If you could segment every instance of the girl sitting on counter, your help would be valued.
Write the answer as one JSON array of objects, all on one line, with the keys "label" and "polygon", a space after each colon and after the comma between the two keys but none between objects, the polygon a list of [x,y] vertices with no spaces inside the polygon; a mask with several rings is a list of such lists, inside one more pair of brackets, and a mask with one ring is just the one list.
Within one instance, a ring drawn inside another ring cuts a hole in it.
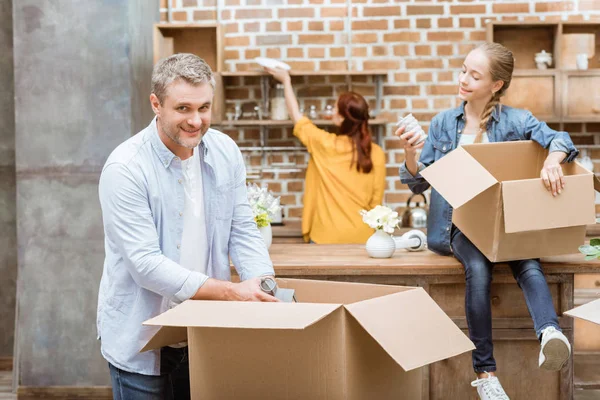
[{"label": "girl sitting on counter", "polygon": [[[530,112],[501,105],[500,100],[510,85],[514,66],[513,53],[498,43],[484,43],[469,53],[464,62],[459,78],[459,97],[463,102],[459,107],[445,111],[435,116],[431,122],[427,139],[413,147],[419,137],[401,128],[396,131],[405,152],[406,160],[400,169],[400,179],[415,193],[422,193],[430,186],[419,172],[457,147],[465,144],[519,140],[533,140],[550,150],[540,173],[543,183],[553,196],[558,196],[564,188],[564,183],[561,162],[572,162],[578,154],[568,134],[552,130],[543,122],[538,121]],[[472,354],[472,363],[477,379],[470,384],[476,388],[481,399],[509,400],[496,375],[496,363],[493,353],[490,291],[494,264],[487,259],[470,240],[452,222],[452,207],[436,190],[432,188],[428,226],[428,245],[430,250],[442,255],[453,255],[464,265],[466,281],[465,302],[469,335],[476,347]],[[508,261],[514,276],[525,297],[537,336],[541,343],[539,358],[539,368],[554,371],[559,370],[567,364],[571,350],[569,342],[561,331],[545,276],[538,259]],[[417,162],[417,150],[422,148],[422,152]]]},{"label": "girl sitting on counter", "polygon": [[347,243],[355,243],[364,244],[373,233],[372,229],[363,222],[359,210],[370,209],[382,203],[385,185],[385,155],[381,147],[371,141],[371,132],[368,125],[369,109],[366,100],[359,94],[352,92],[343,93],[338,98],[333,118],[334,124],[339,127],[339,134],[329,133],[317,127],[306,117],[301,114],[288,71],[281,69],[273,69],[265,68],[275,79],[284,84],[285,100],[289,115],[294,123],[293,133],[307,148],[310,158],[306,172],[302,229],[304,241],[318,244]]}]

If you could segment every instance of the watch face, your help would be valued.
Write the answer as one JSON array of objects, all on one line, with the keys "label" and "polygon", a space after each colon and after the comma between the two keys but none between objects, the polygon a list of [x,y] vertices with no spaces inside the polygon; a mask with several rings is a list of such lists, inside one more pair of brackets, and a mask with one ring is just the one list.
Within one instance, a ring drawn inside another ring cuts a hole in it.
[{"label": "watch face", "polygon": [[276,288],[277,286],[276,282],[273,278],[269,277],[261,279],[261,281],[260,286],[263,291],[267,293],[272,294]]}]

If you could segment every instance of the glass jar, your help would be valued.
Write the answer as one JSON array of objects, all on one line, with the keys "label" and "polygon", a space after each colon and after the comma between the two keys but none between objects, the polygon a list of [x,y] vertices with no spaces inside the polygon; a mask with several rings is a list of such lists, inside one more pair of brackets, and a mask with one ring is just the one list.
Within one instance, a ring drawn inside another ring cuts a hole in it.
[{"label": "glass jar", "polygon": [[273,92],[273,96],[270,100],[270,112],[272,120],[285,120],[289,119],[284,95],[284,84],[277,84]]},{"label": "glass jar", "polygon": [[314,120],[318,118],[318,113],[317,115],[316,106],[311,104],[308,116],[308,118]]}]

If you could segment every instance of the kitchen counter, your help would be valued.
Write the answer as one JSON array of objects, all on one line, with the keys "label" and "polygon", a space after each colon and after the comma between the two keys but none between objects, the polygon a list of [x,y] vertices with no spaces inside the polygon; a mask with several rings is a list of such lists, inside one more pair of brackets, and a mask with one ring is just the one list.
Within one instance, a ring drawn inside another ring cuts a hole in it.
[{"label": "kitchen counter", "polygon": [[[466,334],[467,326],[464,309],[464,270],[456,258],[440,256],[429,251],[419,252],[396,251],[393,257],[388,259],[377,259],[369,258],[363,245],[274,244],[270,247],[270,254],[277,276],[281,278],[313,279],[423,287],[443,310]],[[493,331],[496,360],[504,378],[502,382],[506,390],[515,398],[570,400],[573,395],[573,360],[559,372],[542,371],[538,367],[539,342],[534,332],[533,324],[521,291],[506,264],[498,264],[495,269],[491,292]],[[574,306],[574,273],[600,273],[600,260],[586,261],[581,254],[543,258],[542,260],[548,283],[563,332],[573,343],[574,329],[573,319],[562,314]],[[471,399],[474,392],[469,383],[473,378],[470,352],[459,356],[424,367],[422,399]],[[522,374],[526,374],[528,379],[521,379]]]}]

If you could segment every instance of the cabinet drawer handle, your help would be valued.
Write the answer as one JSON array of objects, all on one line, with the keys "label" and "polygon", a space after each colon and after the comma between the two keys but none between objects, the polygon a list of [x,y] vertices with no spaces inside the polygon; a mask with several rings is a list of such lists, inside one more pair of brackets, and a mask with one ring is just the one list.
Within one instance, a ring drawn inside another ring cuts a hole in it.
[{"label": "cabinet drawer handle", "polygon": [[492,305],[496,306],[500,304],[500,297],[498,296],[493,296],[491,300]]}]

